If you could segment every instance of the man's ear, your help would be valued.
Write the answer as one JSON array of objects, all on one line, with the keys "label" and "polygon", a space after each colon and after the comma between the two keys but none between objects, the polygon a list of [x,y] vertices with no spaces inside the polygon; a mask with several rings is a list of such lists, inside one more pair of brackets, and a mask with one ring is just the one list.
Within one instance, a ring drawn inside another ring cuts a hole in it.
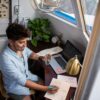
[{"label": "man's ear", "polygon": [[8,40],[8,43],[11,43],[12,41],[13,40]]},{"label": "man's ear", "polygon": [[14,45],[13,44],[14,41],[9,39],[8,42],[10,45]]}]

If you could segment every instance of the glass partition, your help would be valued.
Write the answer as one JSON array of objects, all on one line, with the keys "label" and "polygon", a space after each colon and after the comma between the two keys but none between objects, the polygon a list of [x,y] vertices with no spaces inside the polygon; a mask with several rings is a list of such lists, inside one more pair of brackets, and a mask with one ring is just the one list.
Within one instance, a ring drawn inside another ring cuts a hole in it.
[{"label": "glass partition", "polygon": [[99,0],[81,0],[81,2],[83,10],[85,20],[86,28],[88,34],[90,37],[90,35],[92,31],[93,26],[96,13],[96,11],[98,3]]}]

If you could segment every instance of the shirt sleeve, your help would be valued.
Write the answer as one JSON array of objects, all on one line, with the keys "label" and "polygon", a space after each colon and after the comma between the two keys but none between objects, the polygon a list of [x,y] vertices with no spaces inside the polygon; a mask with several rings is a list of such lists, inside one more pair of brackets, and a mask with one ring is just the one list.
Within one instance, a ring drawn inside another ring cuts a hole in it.
[{"label": "shirt sleeve", "polygon": [[33,51],[27,47],[25,47],[25,55],[26,53],[28,58],[29,58]]},{"label": "shirt sleeve", "polygon": [[2,74],[3,72],[4,77],[9,78],[17,82],[21,85],[25,86],[27,80],[24,74],[21,73],[17,68],[14,62],[12,61],[14,60],[12,60],[6,56],[4,56],[0,59],[1,61],[0,60],[1,64],[2,67],[1,68]]},{"label": "shirt sleeve", "polygon": [[39,81],[39,77],[37,75],[33,74],[29,71],[28,70],[29,76],[28,78],[30,78],[28,79],[34,82],[38,82]]}]

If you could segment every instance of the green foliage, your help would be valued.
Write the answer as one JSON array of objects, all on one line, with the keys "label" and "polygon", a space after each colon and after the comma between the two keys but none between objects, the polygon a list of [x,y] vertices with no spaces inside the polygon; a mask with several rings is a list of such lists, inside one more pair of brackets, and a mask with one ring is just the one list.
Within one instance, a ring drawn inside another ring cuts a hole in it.
[{"label": "green foliage", "polygon": [[32,41],[33,46],[37,46],[38,41],[42,41],[49,42],[51,37],[50,26],[50,21],[47,19],[39,18],[35,18],[37,19],[30,20],[29,18],[27,26],[32,32],[32,38],[31,43]]}]

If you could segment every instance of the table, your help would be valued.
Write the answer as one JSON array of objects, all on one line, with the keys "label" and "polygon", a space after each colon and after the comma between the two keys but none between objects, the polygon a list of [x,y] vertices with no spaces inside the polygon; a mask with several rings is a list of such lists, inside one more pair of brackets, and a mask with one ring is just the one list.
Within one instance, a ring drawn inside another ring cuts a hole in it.
[{"label": "table", "polygon": [[[45,66],[45,70],[44,68],[45,72],[45,85],[49,85],[52,79],[53,78],[57,78],[57,75],[54,71],[50,66]],[[72,88],[72,86],[69,90],[68,94],[66,98],[66,100],[71,100],[72,97],[73,99],[75,92],[76,88]],[[63,75],[70,76],[68,75],[64,73],[65,74],[61,74]],[[77,76],[79,75],[75,76],[73,77],[79,77]],[[45,99],[48,100],[50,99]]]},{"label": "table", "polygon": [[[40,64],[41,66],[42,64],[39,62],[36,63],[40,65],[38,65],[36,65],[40,67],[36,67],[38,68],[34,71],[36,75],[37,73],[39,77],[40,76],[44,81],[45,79],[45,85],[49,85],[52,79],[53,78],[57,78],[57,75],[52,68],[48,65],[49,66],[44,66],[44,64],[41,68]],[[47,43],[43,42],[39,43],[40,44],[36,47],[33,47],[31,43],[29,41],[28,46],[29,48],[36,52],[37,52],[44,49],[54,47],[55,45],[51,43]],[[66,98],[66,100],[69,100],[74,97],[75,92],[76,88],[72,88],[72,86],[69,90],[68,94]],[[77,75],[73,77],[77,77],[77,81],[80,73]],[[69,75],[65,73],[62,75],[66,75],[69,76]],[[48,99],[46,98],[46,100],[50,100]]]},{"label": "table", "polygon": [[[44,67],[43,63],[42,65],[41,62],[37,61],[32,62],[34,61],[30,59],[29,59],[28,63],[29,61],[29,70],[33,73],[37,75],[44,80],[45,80]],[[30,43],[32,42],[28,41],[27,46],[32,50],[37,53],[38,52],[44,49],[51,48],[51,47],[55,47],[56,45],[57,44],[53,44],[50,42],[40,42],[42,41],[38,42],[38,43],[37,47],[35,47]],[[33,69],[34,64],[35,66],[39,66],[37,67],[36,67]],[[38,74],[38,72],[39,72],[39,73]]]}]

